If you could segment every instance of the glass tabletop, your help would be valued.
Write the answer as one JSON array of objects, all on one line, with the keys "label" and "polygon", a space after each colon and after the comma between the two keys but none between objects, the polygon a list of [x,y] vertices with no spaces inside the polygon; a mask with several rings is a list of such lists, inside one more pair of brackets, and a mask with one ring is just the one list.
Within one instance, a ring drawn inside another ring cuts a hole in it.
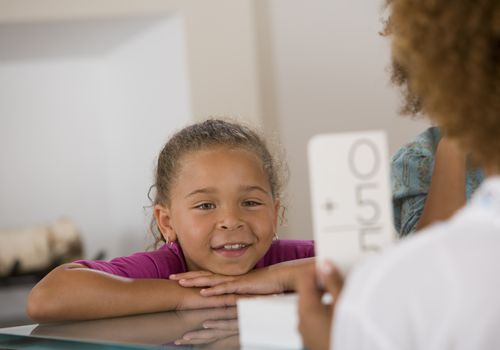
[{"label": "glass tabletop", "polygon": [[0,329],[0,348],[15,349],[119,349],[173,349],[192,348],[215,349],[240,349],[236,307],[175,311],[96,320],[47,324],[39,324],[6,328]]}]

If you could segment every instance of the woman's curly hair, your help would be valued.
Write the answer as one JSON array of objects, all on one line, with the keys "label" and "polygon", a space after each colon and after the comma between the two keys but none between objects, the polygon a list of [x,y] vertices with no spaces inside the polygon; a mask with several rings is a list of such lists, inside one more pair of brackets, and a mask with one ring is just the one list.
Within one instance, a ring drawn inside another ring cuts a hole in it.
[{"label": "woman's curly hair", "polygon": [[402,111],[411,114],[415,114],[421,111],[428,115],[448,136],[456,138],[464,150],[472,152],[473,157],[484,165],[492,165],[500,168],[500,0],[385,0],[391,12],[384,33],[392,37],[392,54],[393,58],[392,81],[402,87],[405,103]]}]

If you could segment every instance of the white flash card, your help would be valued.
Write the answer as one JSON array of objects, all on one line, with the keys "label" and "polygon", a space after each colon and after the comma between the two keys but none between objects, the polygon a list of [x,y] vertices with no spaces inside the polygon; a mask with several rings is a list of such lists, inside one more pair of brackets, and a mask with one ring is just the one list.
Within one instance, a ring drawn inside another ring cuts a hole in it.
[{"label": "white flash card", "polygon": [[316,255],[318,265],[326,258],[335,263],[342,272],[346,272],[355,262],[368,254],[380,251],[395,241],[395,232],[393,228],[391,196],[389,180],[387,142],[385,133],[380,131],[360,132],[317,135],[309,141],[308,150],[312,213]]}]

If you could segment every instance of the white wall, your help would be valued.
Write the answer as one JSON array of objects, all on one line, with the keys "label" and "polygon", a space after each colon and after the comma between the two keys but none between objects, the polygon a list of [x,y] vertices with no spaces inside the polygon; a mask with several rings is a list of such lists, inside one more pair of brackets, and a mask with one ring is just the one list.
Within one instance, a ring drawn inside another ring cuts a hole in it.
[{"label": "white wall", "polygon": [[261,69],[262,98],[265,121],[269,128],[277,130],[288,156],[291,177],[288,189],[288,226],[281,229],[285,237],[312,238],[306,145],[313,134],[357,130],[378,129],[387,130],[391,153],[399,146],[410,140],[425,127],[425,123],[398,116],[399,97],[396,89],[390,86],[387,68],[389,64],[389,41],[378,34],[382,28],[381,20],[381,1],[365,0],[342,1],[338,0],[260,0],[256,3]]},{"label": "white wall", "polygon": [[[291,181],[289,185],[289,224],[282,231],[287,237],[311,237],[311,226],[306,155],[306,141],[315,133],[363,129],[383,129],[388,132],[391,151],[414,136],[426,124],[397,116],[398,98],[396,90],[391,87],[386,69],[389,63],[388,41],[377,34],[381,30],[379,1],[367,0],[342,1],[336,0],[210,0],[134,0],[125,2],[119,0],[0,0],[0,23],[12,24],[86,20],[90,18],[106,20],[110,17],[127,19],[145,15],[174,13],[182,19],[186,54],[184,61],[191,99],[187,108],[196,120],[211,114],[230,114],[258,123],[262,121],[270,133],[278,132],[288,155],[291,172]],[[120,146],[130,133],[134,120],[131,112],[121,123],[110,119],[100,120],[102,128],[96,135],[103,138],[111,137],[107,134],[113,127],[125,129],[112,135],[107,150],[110,157],[120,153]],[[93,84],[92,79],[115,79],[104,75],[95,76],[83,74],[84,70],[96,72],[90,65],[102,66],[102,51],[95,45],[93,51],[100,57],[98,63],[66,61],[67,68],[72,63],[82,73],[67,71],[68,77],[77,74],[83,85]],[[120,205],[127,200],[119,185],[112,184],[106,189],[117,195],[115,211],[108,216],[116,225],[120,225]],[[139,91],[137,101],[128,101],[127,106],[113,105],[117,113],[126,116],[125,111],[141,110],[134,103],[150,96]],[[117,156],[112,162],[119,166],[127,166],[135,161]],[[1,209],[11,207],[12,197],[7,200],[2,197],[0,203]],[[93,97],[87,97],[88,109],[95,108],[90,99],[100,99],[96,91]],[[0,82],[3,91],[14,88],[9,85]],[[123,45],[132,38],[124,34]],[[104,156],[88,152],[87,157]],[[0,47],[0,56],[9,51]],[[113,173],[127,174],[119,168]],[[34,180],[25,176],[26,184]],[[42,44],[36,51],[44,52]],[[15,199],[20,203],[26,203],[24,199]],[[38,217],[36,209],[32,222]],[[80,45],[71,45],[74,51]]]},{"label": "white wall", "polygon": [[186,43],[186,62],[188,67],[191,97],[191,108],[194,118],[198,120],[203,119],[210,115],[231,115],[256,123],[261,123],[261,110],[258,84],[257,63],[255,44],[254,0],[111,0],[0,0],[0,23],[31,23],[61,21],[75,21],[93,19],[128,18],[149,15],[157,15],[174,13],[183,18]]},{"label": "white wall", "polygon": [[[255,24],[252,0],[117,0],[0,0],[0,94],[0,138],[1,155],[0,196],[0,228],[24,226],[48,220],[65,213],[70,213],[82,227],[88,255],[92,256],[102,246],[113,256],[142,248],[142,239],[146,232],[147,221],[141,207],[147,204],[145,193],[151,181],[152,159],[164,142],[166,135],[189,117],[200,120],[210,115],[231,115],[259,124],[261,112],[255,46]],[[38,129],[28,138],[22,126],[36,123]],[[72,164],[81,167],[75,170],[57,164]],[[20,108],[15,102],[21,99],[29,102]],[[36,75],[47,79],[33,81],[29,78]],[[32,152],[42,153],[46,157],[38,159]],[[28,161],[19,163],[26,154]],[[43,168],[39,163],[52,165]]]},{"label": "white wall", "polygon": [[105,249],[110,257],[143,249],[147,223],[143,207],[149,204],[146,195],[151,182],[154,160],[169,134],[189,121],[191,114],[182,18],[172,16],[106,21],[102,20],[29,24],[5,24],[0,27],[0,142],[0,222],[2,227],[20,227],[49,222],[63,215],[73,218],[81,228],[88,256],[92,256],[100,249]]}]

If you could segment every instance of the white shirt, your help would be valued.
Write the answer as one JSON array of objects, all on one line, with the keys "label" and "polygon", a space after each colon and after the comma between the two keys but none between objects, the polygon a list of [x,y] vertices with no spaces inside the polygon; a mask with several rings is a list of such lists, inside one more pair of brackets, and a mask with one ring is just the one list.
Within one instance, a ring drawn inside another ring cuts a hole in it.
[{"label": "white shirt", "polygon": [[425,350],[451,349],[462,350],[487,350],[500,349],[500,176],[487,179],[479,188],[469,204],[448,221],[435,225],[400,243],[383,254],[359,265],[350,274],[336,307],[330,347],[335,350],[353,349],[388,350],[420,349]]}]

